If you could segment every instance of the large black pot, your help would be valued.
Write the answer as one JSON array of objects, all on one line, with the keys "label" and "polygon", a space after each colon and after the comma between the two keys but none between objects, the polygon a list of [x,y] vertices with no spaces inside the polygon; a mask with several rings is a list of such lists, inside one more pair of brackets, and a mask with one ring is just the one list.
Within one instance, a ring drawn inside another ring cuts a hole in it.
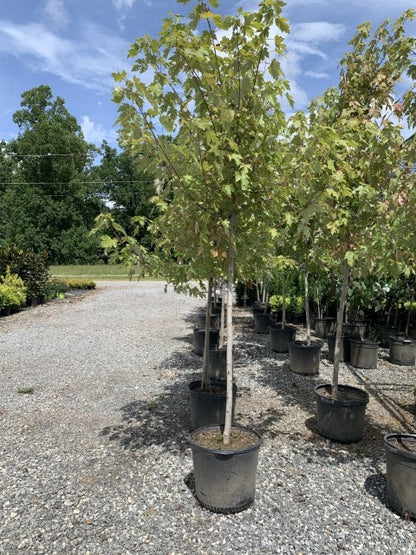
[{"label": "large black pot", "polygon": [[[201,380],[189,383],[190,393],[191,423],[191,429],[195,429],[203,426],[218,425],[223,425],[225,420],[226,396],[226,383],[221,380],[210,380],[212,388],[212,392],[200,392]],[[235,406],[236,402],[237,386],[233,383],[233,397],[232,418],[234,421]]]},{"label": "large black pot", "polygon": [[406,339],[402,337],[394,336],[390,336],[389,340],[390,356],[390,360],[393,364],[409,366],[414,366],[416,358],[416,343],[410,339]]},{"label": "large black pot", "polygon": [[294,341],[296,332],[296,327],[292,326],[285,326],[283,329],[280,325],[278,326],[269,326],[269,332],[270,346],[271,350],[280,353],[287,353],[289,350],[289,342]]},{"label": "large black pot", "polygon": [[208,353],[208,375],[210,379],[215,379],[226,380],[226,348],[219,349],[210,349]]},{"label": "large black pot", "polygon": [[336,319],[331,317],[324,318],[315,318],[315,333],[316,337],[322,338],[326,338],[328,334],[333,332],[335,329]]},{"label": "large black pot", "polygon": [[194,470],[195,490],[197,498],[204,507],[214,512],[223,513],[235,513],[245,510],[254,502],[256,486],[256,477],[259,451],[262,441],[259,435],[252,430],[234,425],[232,430],[240,430],[254,436],[254,443],[248,447],[226,451],[202,446],[197,440],[198,434],[206,430],[216,430],[220,434],[221,427],[210,427],[196,430],[187,438],[192,450]]},{"label": "large black pot", "polygon": [[350,359],[351,365],[358,368],[369,369],[376,369],[378,361],[378,348],[379,344],[375,342],[367,340],[362,341],[354,338],[355,339],[350,339]]},{"label": "large black pot", "polygon": [[[350,362],[350,335],[346,334],[342,334],[340,344],[340,362]],[[334,359],[335,339],[336,335],[335,333],[331,333],[327,335],[328,351],[328,357],[330,361],[333,361]]]},{"label": "large black pot", "polygon": [[338,398],[335,399],[330,396],[331,392],[331,384],[321,384],[315,388],[317,407],[317,427],[320,435],[331,440],[343,443],[348,443],[360,441],[363,435],[365,412],[369,397],[367,392],[355,387],[344,385],[338,385]]},{"label": "large black pot", "polygon": [[416,434],[410,434],[392,433],[385,435],[384,440],[386,455],[387,487],[388,496],[395,511],[402,515],[407,515],[416,519]]},{"label": "large black pot", "polygon": [[304,375],[319,375],[321,343],[315,342],[308,345],[307,342],[301,341],[293,341],[289,343],[289,359],[291,371],[297,374]]},{"label": "large black pot", "polygon": [[[195,328],[193,332],[193,336],[194,352],[199,355],[203,356],[205,337],[205,329],[199,328]],[[209,331],[210,335],[209,340],[209,347],[214,348],[218,346],[219,340],[219,329],[210,329]]]},{"label": "large black pot", "polygon": [[380,324],[376,324],[374,327],[376,337],[378,342],[381,347],[385,348],[389,347],[389,337],[397,335],[398,331],[399,331],[397,327],[384,325]]},{"label": "large black pot", "polygon": [[265,314],[261,313],[262,314],[253,314],[254,318],[254,327],[256,332],[260,334],[268,334],[269,332],[269,326],[273,326],[274,322],[275,322],[273,317],[269,314]]},{"label": "large black pot", "polygon": [[[219,329],[220,327],[220,314],[211,314],[210,319],[210,329]],[[198,318],[199,328],[204,329],[205,329],[206,319],[206,314],[204,313],[200,313],[199,315],[198,313]]]}]

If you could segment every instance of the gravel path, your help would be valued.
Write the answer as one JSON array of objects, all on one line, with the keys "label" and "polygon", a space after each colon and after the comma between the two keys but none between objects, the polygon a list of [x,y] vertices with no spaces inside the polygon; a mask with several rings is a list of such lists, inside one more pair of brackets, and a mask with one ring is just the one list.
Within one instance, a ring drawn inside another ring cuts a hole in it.
[{"label": "gravel path", "polygon": [[[237,333],[235,371],[238,388],[237,422],[255,427],[264,437],[259,463],[256,501],[252,508],[236,515],[215,515],[200,507],[192,494],[192,457],[185,440],[189,427],[188,382],[198,378],[202,359],[192,352],[192,332],[202,300],[163,292],[163,284],[152,282],[100,282],[96,291],[70,300],[53,302],[0,320],[0,553],[61,554],[267,554],[416,554],[416,525],[391,512],[386,495],[383,433],[414,430],[413,386],[415,368],[393,366],[387,362],[387,352],[381,350],[378,370],[357,370],[342,364],[340,382],[364,386],[371,394],[364,440],[356,445],[342,446],[316,435],[313,385],[330,380],[331,367],[323,351],[320,377],[308,378],[291,374],[286,356],[270,352],[267,337],[254,333],[249,312],[236,309]],[[34,387],[33,394],[18,394],[18,388]]]}]

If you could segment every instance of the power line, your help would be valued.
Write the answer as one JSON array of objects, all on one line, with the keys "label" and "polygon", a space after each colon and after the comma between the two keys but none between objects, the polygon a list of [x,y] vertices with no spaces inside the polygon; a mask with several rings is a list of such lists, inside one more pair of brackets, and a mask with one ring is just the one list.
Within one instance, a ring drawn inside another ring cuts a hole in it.
[{"label": "power line", "polygon": [[6,185],[10,186],[15,185],[68,185],[68,183],[80,185],[85,185],[92,184],[96,185],[101,184],[101,185],[116,184],[140,184],[153,183],[155,179],[144,179],[142,180],[121,180],[113,181],[115,180],[103,181],[74,181],[58,182],[54,181],[48,182],[4,182],[0,181],[0,185]]},{"label": "power line", "polygon": [[21,158],[42,158],[47,157],[45,158],[56,157],[67,157],[86,156],[86,153],[55,153],[33,154],[21,154],[13,152],[8,152],[3,154],[6,157],[11,156]]}]

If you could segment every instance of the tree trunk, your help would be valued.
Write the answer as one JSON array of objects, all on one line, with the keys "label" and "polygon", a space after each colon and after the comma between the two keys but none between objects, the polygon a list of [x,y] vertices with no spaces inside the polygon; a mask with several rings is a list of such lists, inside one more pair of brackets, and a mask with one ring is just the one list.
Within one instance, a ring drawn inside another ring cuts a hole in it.
[{"label": "tree trunk", "polygon": [[213,279],[214,278],[210,277],[208,282],[207,303],[206,313],[205,328],[204,350],[203,353],[203,365],[201,383],[201,390],[205,391],[209,390],[210,382],[208,376],[208,355],[210,339],[210,329],[211,311],[212,301]]},{"label": "tree trunk", "polygon": [[286,319],[286,293],[285,276],[286,275],[282,274],[282,329],[286,328],[285,327]]},{"label": "tree trunk", "polygon": [[348,287],[349,271],[349,266],[347,262],[345,262],[342,286],[337,316],[337,322],[334,351],[334,364],[332,384],[331,393],[333,398],[337,399],[338,389],[339,366],[340,362],[340,345],[342,333],[342,328],[345,305]]},{"label": "tree trunk", "polygon": [[226,292],[226,282],[222,280],[221,291],[222,300],[221,305],[220,325],[219,344],[219,349],[223,348],[225,341],[225,314]]},{"label": "tree trunk", "polygon": [[232,411],[233,399],[233,322],[232,318],[233,302],[234,263],[235,259],[234,243],[236,220],[236,215],[232,212],[230,220],[229,258],[227,288],[227,330],[226,375],[226,407],[223,440],[224,445],[229,445],[231,440]]},{"label": "tree trunk", "polygon": [[305,263],[304,282],[304,300],[305,310],[306,326],[306,330],[307,344],[310,345],[311,341],[310,317],[309,300],[309,273],[308,262],[306,259]]},{"label": "tree trunk", "polygon": [[413,292],[410,297],[410,301],[409,308],[407,315],[405,330],[405,337],[408,337],[410,323],[412,310],[413,308],[414,296]]}]

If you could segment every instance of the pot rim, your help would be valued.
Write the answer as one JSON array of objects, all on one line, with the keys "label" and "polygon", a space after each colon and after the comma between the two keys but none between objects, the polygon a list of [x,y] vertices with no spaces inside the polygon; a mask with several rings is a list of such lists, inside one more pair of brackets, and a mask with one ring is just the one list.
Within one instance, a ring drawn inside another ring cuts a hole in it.
[{"label": "pot rim", "polygon": [[380,346],[379,342],[367,339],[361,340],[360,338],[352,337],[351,336],[350,341],[351,342],[356,343],[364,347],[365,348],[377,348]]},{"label": "pot rim", "polygon": [[223,428],[223,426],[205,426],[195,429],[187,436],[186,441],[192,448],[204,453],[227,456],[245,454],[258,450],[263,443],[263,440],[259,433],[252,429],[244,426],[233,424],[231,428],[249,432],[257,437],[257,442],[253,445],[245,448],[224,450],[205,447],[195,442],[194,437],[203,430],[217,430]]},{"label": "pot rim", "polygon": [[361,399],[353,399],[349,400],[337,399],[329,398],[319,393],[318,389],[325,388],[331,388],[333,384],[327,383],[321,383],[315,387],[315,394],[319,397],[322,402],[335,405],[344,406],[359,406],[367,404],[369,401],[369,396],[368,392],[363,389],[353,386],[345,384],[338,384],[338,389],[351,390],[359,392],[363,395]]},{"label": "pot rim", "polygon": [[291,340],[293,341],[289,341],[289,345],[293,344],[300,347],[301,348],[318,348],[316,347],[322,348],[323,346],[323,342],[315,340],[313,341],[308,345],[306,340]]},{"label": "pot rim", "polygon": [[[196,395],[208,396],[209,395],[216,395],[208,392],[192,391],[201,384],[201,379],[195,380],[189,383],[189,390]],[[227,384],[225,380],[223,380],[216,378],[210,378],[209,380],[212,385],[219,387],[224,389],[224,397],[227,389]],[[235,395],[237,392],[237,385],[233,382],[233,394]]]},{"label": "pot rim", "polygon": [[394,446],[388,442],[392,439],[399,438],[405,439],[410,438],[414,439],[416,444],[416,434],[395,432],[393,433],[389,433],[384,436],[384,440],[385,448],[391,452],[395,454],[399,454],[408,458],[416,462],[416,453],[414,453],[405,449],[403,449]]},{"label": "pot rim", "polygon": [[412,339],[404,338],[406,337],[394,336],[389,336],[389,341],[393,342],[397,344],[406,345],[410,345],[413,343]]}]

